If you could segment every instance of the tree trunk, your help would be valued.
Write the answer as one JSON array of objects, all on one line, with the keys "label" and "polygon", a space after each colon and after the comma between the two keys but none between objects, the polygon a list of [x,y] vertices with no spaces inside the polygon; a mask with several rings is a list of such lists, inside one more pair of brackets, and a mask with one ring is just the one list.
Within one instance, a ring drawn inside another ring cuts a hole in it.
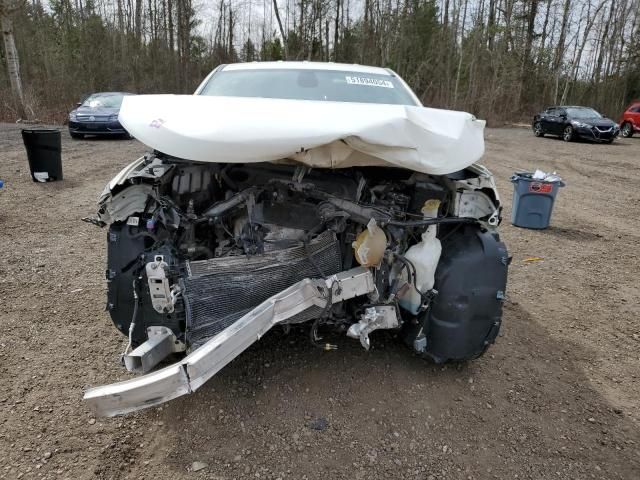
[{"label": "tree trunk", "polygon": [[531,58],[531,53],[535,31],[534,30],[535,24],[535,20],[537,15],[538,9],[538,0],[531,0],[531,4],[529,12],[527,18],[527,30],[526,37],[524,54],[523,59],[523,72],[529,67],[529,63]]},{"label": "tree trunk", "polygon": [[365,52],[367,48],[370,48],[369,41],[369,6],[370,0],[365,0],[364,9],[363,32],[363,41],[361,46],[360,59],[360,63],[363,64],[365,63]]},{"label": "tree trunk", "polygon": [[230,61],[234,61],[233,55],[234,49],[233,51],[234,26],[235,24],[234,19],[234,15],[230,2],[229,4],[229,13],[228,36],[228,57]]},{"label": "tree trunk", "polygon": [[288,51],[287,40],[281,19],[278,7],[277,0],[273,0],[273,6],[280,33],[281,35],[283,44],[284,60],[288,60]]},{"label": "tree trunk", "polygon": [[141,40],[142,28],[141,26],[142,22],[142,0],[137,0],[135,6],[135,25],[134,29],[136,38],[139,44]]},{"label": "tree trunk", "polygon": [[167,7],[168,27],[168,31],[169,36],[168,38],[169,44],[169,48],[172,52],[174,49],[174,35],[173,12],[173,5],[172,0],[167,0]]},{"label": "tree trunk", "polygon": [[445,0],[444,4],[443,13],[443,23],[444,29],[445,31],[448,26],[449,18],[449,6],[450,0]]},{"label": "tree trunk", "polygon": [[560,77],[560,67],[565,54],[565,43],[566,39],[568,22],[570,13],[571,4],[571,0],[565,0],[563,11],[561,27],[559,39],[556,48],[553,65],[553,69],[555,76],[554,103],[557,103],[557,99],[559,91]]},{"label": "tree trunk", "polygon": [[324,61],[329,62],[330,60],[329,44],[330,32],[330,24],[328,16],[325,21],[325,50]]},{"label": "tree trunk", "polygon": [[123,10],[122,0],[118,0],[117,3],[117,12],[118,28],[120,31],[124,31]]},{"label": "tree trunk", "polygon": [[11,88],[15,98],[17,109],[18,118],[26,118],[26,113],[22,84],[20,74],[19,56],[15,44],[13,29],[13,23],[11,18],[12,10],[12,6],[10,0],[1,0],[0,7],[0,27],[2,32],[8,75],[10,82]]},{"label": "tree trunk", "polygon": [[612,0],[609,15],[604,27],[600,41],[599,50],[596,64],[594,73],[595,77],[595,87],[597,88],[600,81],[600,76],[604,58],[605,49],[604,47],[606,42],[609,41],[609,31],[611,23],[612,23],[616,4],[615,0]]},{"label": "tree trunk", "polygon": [[563,11],[562,21],[559,40],[557,45],[556,50],[553,66],[554,72],[555,70],[557,74],[561,63],[564,56],[564,52],[567,29],[569,17],[570,12],[571,0],[565,0]]},{"label": "tree trunk", "polygon": [[336,11],[334,25],[334,32],[333,55],[333,61],[336,62],[338,61],[339,30],[340,22],[340,12],[341,4],[340,0],[336,0]]},{"label": "tree trunk", "polygon": [[524,95],[527,90],[527,83],[530,77],[531,70],[530,65],[532,54],[531,56],[533,42],[535,31],[535,21],[538,10],[538,0],[531,0],[531,4],[527,19],[527,27],[523,60],[521,66],[519,91],[516,108],[519,110],[524,101]]},{"label": "tree trunk", "polygon": [[296,60],[304,58],[305,54],[306,43],[305,38],[305,28],[304,24],[305,12],[305,8],[306,8],[304,0],[300,0],[300,6],[299,29],[299,40],[298,38],[299,46],[299,50],[296,54]]},{"label": "tree trunk", "polygon": [[[546,46],[549,19],[550,15],[551,5],[549,2],[546,9],[542,32],[540,36],[541,42],[539,49],[538,56],[536,62],[536,72],[538,72],[540,68],[540,64],[542,63],[542,55],[545,49],[545,44]],[[552,31],[554,30],[552,27]]]},{"label": "tree trunk", "polygon": [[453,103],[455,109],[457,106],[458,91],[461,73],[463,62],[463,55],[464,51],[463,47],[464,43],[464,32],[467,12],[468,0],[464,0],[463,15],[461,27],[461,42],[460,49],[458,66],[456,74],[456,78],[454,92],[454,98]]},{"label": "tree trunk", "polygon": [[[495,0],[489,0],[489,12],[487,28],[487,44],[489,51],[493,52],[494,45],[495,33],[496,11],[496,7]],[[447,0],[447,5],[449,1]]]}]

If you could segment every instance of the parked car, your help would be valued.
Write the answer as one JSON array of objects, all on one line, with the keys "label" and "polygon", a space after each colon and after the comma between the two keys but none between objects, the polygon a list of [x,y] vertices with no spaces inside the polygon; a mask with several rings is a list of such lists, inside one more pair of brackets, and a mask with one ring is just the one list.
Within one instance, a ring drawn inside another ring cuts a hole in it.
[{"label": "parked car", "polygon": [[620,122],[621,135],[626,138],[632,137],[634,133],[640,132],[640,101],[632,103],[623,113],[620,119],[619,124]]},{"label": "parked car", "polygon": [[306,62],[251,63],[220,66],[201,83],[194,95],[142,95],[125,98],[119,118],[125,128],[153,150],[123,169],[107,186],[100,197],[97,216],[86,221],[108,228],[107,267],[107,308],[117,329],[129,338],[123,361],[129,371],[146,372],[172,352],[188,353],[175,363],[136,379],[88,390],[84,397],[99,414],[116,415],[156,405],[195,390],[274,326],[307,328],[309,345],[325,350],[337,348],[326,335],[346,334],[367,349],[376,344],[369,334],[380,329],[396,330],[413,351],[436,362],[469,360],[481,356],[494,341],[500,329],[509,257],[497,231],[502,207],[492,173],[476,163],[484,153],[484,122],[467,113],[425,108],[403,80],[391,70],[356,65]]},{"label": "parked car", "polygon": [[72,138],[77,139],[84,138],[85,135],[105,135],[129,137],[128,133],[118,121],[118,117],[123,98],[132,94],[124,92],[102,92],[92,94],[77,104],[76,108],[69,113],[69,131]]},{"label": "parked car", "polygon": [[612,143],[620,131],[617,123],[605,117],[592,108],[579,106],[554,106],[547,109],[534,117],[532,124],[534,135],[540,138],[546,134],[556,135],[568,142],[578,138],[597,142]]}]

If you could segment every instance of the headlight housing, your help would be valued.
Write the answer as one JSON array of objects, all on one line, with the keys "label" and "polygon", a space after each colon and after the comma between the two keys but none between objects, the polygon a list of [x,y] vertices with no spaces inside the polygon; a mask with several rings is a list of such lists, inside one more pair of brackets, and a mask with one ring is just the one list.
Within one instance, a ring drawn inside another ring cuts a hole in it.
[{"label": "headlight housing", "polygon": [[77,119],[77,113],[74,111],[73,111],[69,113],[69,120],[75,122]]},{"label": "headlight housing", "polygon": [[118,114],[113,114],[109,116],[109,121],[117,121],[118,119]]}]

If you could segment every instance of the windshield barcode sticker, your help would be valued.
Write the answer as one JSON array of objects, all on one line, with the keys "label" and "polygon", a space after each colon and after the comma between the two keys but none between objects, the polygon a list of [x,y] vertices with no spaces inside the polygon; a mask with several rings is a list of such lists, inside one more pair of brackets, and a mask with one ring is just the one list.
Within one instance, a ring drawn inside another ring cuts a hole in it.
[{"label": "windshield barcode sticker", "polygon": [[387,88],[394,88],[394,87],[391,81],[379,79],[365,77],[351,76],[346,76],[346,82],[349,84],[358,85],[373,86]]}]

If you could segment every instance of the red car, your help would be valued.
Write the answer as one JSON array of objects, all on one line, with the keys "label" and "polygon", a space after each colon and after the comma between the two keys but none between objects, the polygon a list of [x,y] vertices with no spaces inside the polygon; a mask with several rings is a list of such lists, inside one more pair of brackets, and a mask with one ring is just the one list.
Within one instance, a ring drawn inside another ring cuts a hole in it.
[{"label": "red car", "polygon": [[632,137],[634,133],[640,133],[640,101],[634,101],[624,112],[621,117],[619,122],[622,136],[626,138]]}]

